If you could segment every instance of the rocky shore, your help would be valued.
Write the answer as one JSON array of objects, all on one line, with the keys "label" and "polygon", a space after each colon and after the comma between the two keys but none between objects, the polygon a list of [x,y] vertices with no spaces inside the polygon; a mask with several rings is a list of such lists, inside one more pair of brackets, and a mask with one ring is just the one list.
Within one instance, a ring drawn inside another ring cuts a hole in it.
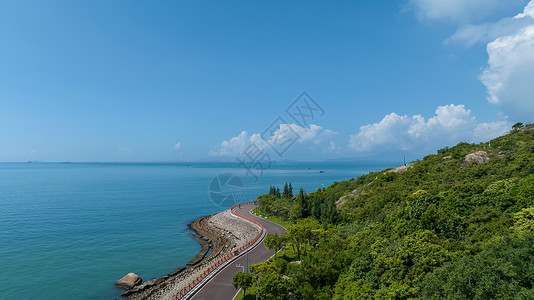
[{"label": "rocky shore", "polygon": [[198,236],[192,235],[201,245],[201,249],[197,255],[188,263],[191,267],[179,267],[172,272],[164,276],[145,282],[122,294],[122,296],[130,300],[147,299],[172,299],[175,295],[209,267],[211,262],[215,261],[245,244],[247,240],[252,240],[260,231],[259,227],[232,214],[229,209],[223,212],[203,217],[191,223],[189,226]]}]

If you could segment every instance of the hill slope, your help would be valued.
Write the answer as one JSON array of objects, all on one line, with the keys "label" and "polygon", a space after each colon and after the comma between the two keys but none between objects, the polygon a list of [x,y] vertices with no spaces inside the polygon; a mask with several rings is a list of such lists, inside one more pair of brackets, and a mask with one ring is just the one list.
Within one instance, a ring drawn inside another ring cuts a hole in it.
[{"label": "hill slope", "polygon": [[[284,257],[287,262],[298,258],[299,263],[273,269],[276,276],[286,275],[285,287],[299,299],[450,299],[534,298],[534,172],[534,126],[528,124],[488,143],[476,144],[461,143],[454,147],[442,149],[409,167],[373,173],[347,181],[337,182],[327,188],[306,195],[302,192],[294,201],[274,191],[257,198],[264,214],[276,214],[279,200],[282,204],[282,216],[289,217],[290,211],[297,224],[289,229],[282,246],[299,247],[299,258]],[[278,258],[273,265],[285,266],[283,258]]]}]

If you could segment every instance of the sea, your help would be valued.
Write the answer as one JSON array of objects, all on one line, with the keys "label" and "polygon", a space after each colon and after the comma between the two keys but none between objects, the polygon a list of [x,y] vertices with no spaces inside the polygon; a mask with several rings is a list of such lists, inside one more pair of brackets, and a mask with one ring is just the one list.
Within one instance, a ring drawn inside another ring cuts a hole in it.
[{"label": "sea", "polygon": [[0,299],[120,299],[120,291],[113,286],[114,282],[132,271],[146,280],[165,275],[192,259],[201,247],[189,235],[188,224],[198,218],[225,210],[231,204],[252,201],[259,195],[267,193],[271,184],[283,188],[284,183],[291,182],[296,194],[301,186],[307,193],[330,185],[336,181],[348,180],[373,171],[400,166],[400,162],[278,162],[263,170],[244,169],[234,163],[54,163],[29,162],[25,163],[0,163]]}]

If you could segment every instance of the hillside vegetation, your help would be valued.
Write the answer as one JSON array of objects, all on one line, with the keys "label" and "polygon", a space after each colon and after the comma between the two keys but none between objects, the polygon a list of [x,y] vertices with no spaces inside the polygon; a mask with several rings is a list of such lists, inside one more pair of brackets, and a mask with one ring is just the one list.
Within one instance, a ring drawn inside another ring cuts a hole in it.
[{"label": "hillside vegetation", "polygon": [[306,194],[301,190],[296,199],[289,187],[282,194],[276,187],[256,200],[261,206],[259,213],[278,217],[279,206],[281,218],[287,220],[291,217],[292,225],[284,237],[267,235],[266,244],[273,249],[287,249],[269,261],[254,266],[257,289],[260,299],[285,299],[289,293],[298,299],[534,299],[534,125],[518,126],[509,133],[487,143],[475,144],[461,143],[453,147],[441,149],[408,167],[372,173],[348,181],[336,182],[327,188]]}]

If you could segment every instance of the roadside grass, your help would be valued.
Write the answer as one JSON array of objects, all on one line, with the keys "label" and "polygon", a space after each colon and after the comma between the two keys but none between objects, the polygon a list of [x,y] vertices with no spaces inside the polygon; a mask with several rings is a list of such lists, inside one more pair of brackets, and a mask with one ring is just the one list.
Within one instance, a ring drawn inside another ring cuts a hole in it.
[{"label": "roadside grass", "polygon": [[241,290],[238,295],[233,299],[238,300],[255,300],[256,298],[255,288],[253,287],[252,287],[247,290],[245,297],[243,297],[243,294]]},{"label": "roadside grass", "polygon": [[257,216],[260,217],[260,216],[265,219],[266,216],[267,218],[267,220],[282,226],[288,229],[290,225],[290,221],[289,220],[285,220],[281,218],[279,222],[278,217],[278,216],[267,215],[267,216],[260,213],[258,206],[257,208],[252,209],[252,213]]}]

